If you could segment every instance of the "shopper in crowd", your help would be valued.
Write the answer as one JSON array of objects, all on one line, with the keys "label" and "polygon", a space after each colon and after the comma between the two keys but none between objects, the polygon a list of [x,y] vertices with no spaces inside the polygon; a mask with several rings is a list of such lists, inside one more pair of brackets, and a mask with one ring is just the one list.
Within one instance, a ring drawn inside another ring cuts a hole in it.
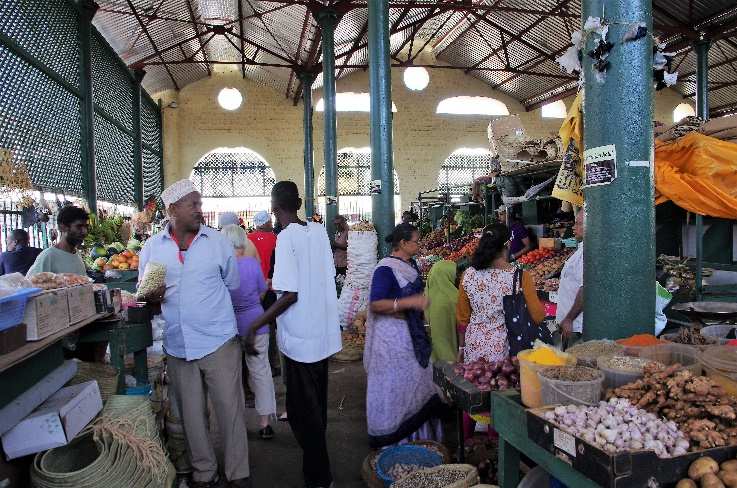
[{"label": "shopper in crowd", "polygon": [[241,347],[236,338],[236,319],[229,291],[238,289],[240,285],[238,266],[231,243],[223,234],[202,224],[202,201],[192,182],[186,179],[175,182],[160,195],[170,217],[169,225],[147,241],[140,254],[140,266],[142,270],[150,260],[166,267],[165,285],[145,298],[150,302],[160,301],[165,323],[164,346],[167,356],[167,371],[171,386],[179,401],[188,451],[193,469],[191,487],[222,487],[216,456],[208,433],[207,398],[212,402],[224,453],[224,474],[232,487],[250,487],[244,394],[242,384]]},{"label": "shopper in crowd", "polygon": [[88,214],[84,209],[69,205],[64,207],[58,212],[57,223],[60,233],[59,241],[53,246],[42,251],[28,271],[26,276],[32,276],[42,272],[63,273],[71,273],[86,276],[86,268],[81,256],[77,252],[88,233]]},{"label": "shopper in crowd", "polygon": [[28,232],[22,229],[15,229],[8,238],[7,247],[7,251],[0,254],[0,275],[14,273],[19,273],[26,275],[38,256],[43,250],[30,246],[30,240]]},{"label": "shopper in crowd", "polygon": [[583,318],[583,270],[584,264],[583,259],[584,247],[583,242],[585,213],[582,207],[576,214],[573,230],[575,238],[579,241],[578,249],[568,259],[563,267],[560,278],[556,316],[556,320],[559,325],[564,344],[568,346],[572,345],[579,340],[582,334]]},{"label": "shopper in crowd", "polygon": [[239,226],[241,222],[239,216],[234,212],[225,212],[219,215],[218,224],[218,228],[221,229],[229,225],[234,225]]},{"label": "shopper in crowd", "polygon": [[401,219],[402,223],[408,224],[412,224],[417,220],[416,216],[411,210],[407,210],[402,213]]},{"label": "shopper in crowd", "polygon": [[236,224],[225,225],[221,231],[233,244],[237,261],[240,279],[240,288],[230,291],[231,298],[236,316],[238,334],[246,344],[245,359],[248,371],[248,383],[255,396],[255,407],[259,417],[259,437],[264,440],[273,439],[274,432],[269,422],[276,414],[275,388],[268,356],[269,346],[269,325],[264,326],[257,330],[250,330],[250,324],[264,313],[261,300],[267,290],[267,285],[262,273],[258,253],[252,242],[248,239],[245,231]]},{"label": "shopper in crowd", "polygon": [[272,223],[271,215],[265,211],[260,211],[253,217],[253,223],[255,230],[248,234],[248,238],[255,246],[258,251],[260,259],[261,267],[264,278],[271,279],[270,270],[273,254],[276,246],[277,238]]},{"label": "shopper in crowd", "polygon": [[430,364],[431,344],[424,326],[423,311],[427,309],[429,300],[424,294],[424,286],[418,269],[412,258],[419,250],[419,232],[413,225],[404,223],[398,225],[387,239],[392,245],[392,253],[378,262],[372,277],[364,354],[364,366],[367,373],[367,418],[370,447],[377,448],[397,443],[403,440],[442,440],[442,430],[437,418],[443,405],[433,383],[433,371]]},{"label": "shopper in crowd", "polygon": [[334,263],[336,270],[336,274],[345,276],[347,268],[348,233],[349,229],[346,218],[342,215],[337,215],[333,220],[336,232],[332,245],[334,259]]},{"label": "shopper in crowd", "polygon": [[[509,356],[509,344],[503,306],[503,298],[512,294],[516,267],[509,263],[508,256],[511,236],[508,227],[501,223],[495,223],[485,229],[471,260],[471,265],[464,273],[461,279],[457,309],[458,333],[459,344],[458,353],[458,361],[468,363],[481,359],[492,362],[501,361]],[[544,318],[544,309],[537,295],[532,277],[527,272],[523,272],[521,286],[530,316],[535,323],[540,324]],[[464,414],[464,433],[468,439],[473,433],[475,423],[468,415]]]},{"label": "shopper in crowd", "polygon": [[532,244],[529,232],[517,214],[515,208],[511,206],[502,205],[498,210],[499,219],[501,223],[506,224],[510,232],[509,260],[514,261],[532,249]]},{"label": "shopper in crowd", "polygon": [[432,344],[432,362],[439,361],[454,362],[457,356],[458,348],[456,325],[456,307],[458,299],[458,290],[456,286],[457,266],[455,262],[447,260],[436,262],[432,267],[428,276],[427,295],[430,302],[426,315],[430,328]]},{"label": "shopper in crowd", "polygon": [[288,420],[296,439],[303,451],[303,475],[307,488],[328,487],[333,483],[326,440],[328,381],[328,358],[342,349],[337,307],[337,295],[334,282],[335,271],[329,239],[325,227],[320,224],[303,221],[296,215],[302,204],[296,184],[290,181],[282,181],[275,184],[272,190],[272,211],[281,227],[275,251],[275,264],[272,285],[278,296],[277,301],[250,327],[257,329],[276,319],[279,348],[285,356],[286,380],[287,384],[286,397]]}]

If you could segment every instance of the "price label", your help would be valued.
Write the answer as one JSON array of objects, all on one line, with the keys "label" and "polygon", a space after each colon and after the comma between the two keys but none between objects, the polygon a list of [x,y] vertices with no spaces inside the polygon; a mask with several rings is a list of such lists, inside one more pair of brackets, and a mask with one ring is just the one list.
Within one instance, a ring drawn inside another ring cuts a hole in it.
[{"label": "price label", "polygon": [[550,292],[549,293],[549,301],[553,303],[558,303],[558,292],[552,291]]},{"label": "price label", "polygon": [[576,451],[575,438],[570,434],[560,430],[554,427],[554,446],[559,449],[576,458]]}]

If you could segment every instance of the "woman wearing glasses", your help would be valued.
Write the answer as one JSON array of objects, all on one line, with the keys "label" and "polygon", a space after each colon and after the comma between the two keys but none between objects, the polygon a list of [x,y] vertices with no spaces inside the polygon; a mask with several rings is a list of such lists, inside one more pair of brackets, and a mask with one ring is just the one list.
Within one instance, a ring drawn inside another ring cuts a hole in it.
[{"label": "woman wearing glasses", "polygon": [[419,232],[412,224],[404,223],[397,226],[387,239],[392,245],[392,253],[378,263],[372,278],[364,357],[364,364],[367,374],[367,412],[368,430],[371,447],[376,448],[398,443],[403,440],[440,440],[441,430],[437,417],[443,406],[433,384],[433,373],[430,364],[431,344],[424,326],[423,311],[428,307],[428,300],[423,293],[424,286],[417,266],[412,258],[418,251]]}]

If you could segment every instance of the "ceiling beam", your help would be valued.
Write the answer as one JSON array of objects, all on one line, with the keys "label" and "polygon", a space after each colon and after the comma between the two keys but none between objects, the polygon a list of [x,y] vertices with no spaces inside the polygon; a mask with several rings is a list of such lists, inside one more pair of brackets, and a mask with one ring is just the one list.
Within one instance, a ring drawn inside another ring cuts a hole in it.
[{"label": "ceiling beam", "polygon": [[203,43],[202,37],[200,35],[199,26],[197,25],[193,7],[192,8],[191,0],[185,0],[186,5],[189,13],[190,18],[193,23],[193,27],[197,36],[202,52],[203,59],[205,60],[205,65],[208,75],[211,76],[212,74],[209,64],[207,62],[207,54],[205,50],[205,46]]},{"label": "ceiling beam", "polygon": [[[244,34],[243,11],[242,0],[238,0],[237,4],[238,14],[238,19],[239,31],[242,35]],[[243,38],[241,38],[240,41],[241,67],[241,72],[243,80],[246,78],[245,67],[245,48]]]},{"label": "ceiling beam", "polygon": [[[308,26],[310,21],[311,15],[310,11],[306,8],[305,16],[302,27],[296,51],[294,57],[297,63],[301,63],[301,52],[303,44],[305,39]],[[293,69],[290,74],[285,95],[287,99],[291,96],[292,85],[295,79],[295,72]]]},{"label": "ceiling beam", "polygon": [[126,0],[129,7],[136,19],[155,52],[164,64],[164,68],[171,80],[174,86],[177,91],[179,90],[179,86],[171,71],[168,66],[167,66],[162,54],[159,51],[151,35],[150,34],[146,25],[141,18],[131,0]]},{"label": "ceiling beam", "polygon": [[[710,83],[709,86],[709,93],[710,93],[726,88],[730,87],[737,86],[737,81],[730,81],[732,82]],[[683,95],[684,98],[690,98],[696,96],[696,91],[689,93]]]},{"label": "ceiling beam", "polygon": [[268,26],[264,20],[264,16],[260,14],[250,0],[246,0],[246,1],[253,12],[257,14],[257,18],[261,23],[263,27],[272,39],[285,55],[285,56],[289,56],[288,52],[281,43],[276,37]]},{"label": "ceiling beam", "polygon": [[576,95],[578,91],[578,87],[574,87],[566,90],[562,92],[547,97],[542,100],[524,106],[527,112],[533,111],[540,108],[544,105]]},{"label": "ceiling beam", "polygon": [[[525,62],[518,66],[518,68],[529,70],[539,66],[549,59],[548,58],[540,56],[535,57]],[[494,89],[498,89],[502,86],[515,79],[520,75],[518,74],[514,74],[506,79],[492,86]],[[559,55],[566,51],[569,47],[563,47],[552,53],[554,57]]]},{"label": "ceiling beam", "polygon": [[455,12],[450,12],[448,16],[440,23],[438,25],[431,35],[428,37],[420,49],[408,60],[410,64],[414,63],[414,62],[430,43],[437,35],[447,24],[450,20],[455,14]]},{"label": "ceiling beam", "polygon": [[141,63],[145,63],[153,59],[157,58],[161,55],[168,52],[179,48],[180,50],[183,45],[192,41],[196,39],[201,35],[205,35],[210,31],[206,31],[201,34],[197,34],[176,42],[162,49],[158,49],[153,53],[133,62],[128,63],[129,67]]},{"label": "ceiling beam", "polygon": [[[422,17],[419,20],[413,21],[410,35],[405,38],[395,51],[392,56],[397,56],[404,48],[408,42],[413,41],[415,37],[424,24],[434,17],[440,15],[435,8],[431,8],[429,13],[427,13]],[[392,34],[390,30],[390,36]]]},{"label": "ceiling beam", "polygon": [[[552,13],[547,10],[533,9],[507,6],[478,4],[474,4],[464,1],[446,1],[426,2],[418,3],[414,1],[388,1],[389,8],[403,9],[407,8],[412,9],[420,9],[437,8],[445,12],[449,11],[464,12],[490,11],[505,12],[551,17],[564,17],[580,19],[579,15],[567,13]],[[313,0],[268,0],[269,3],[295,5],[304,5],[310,7],[319,7],[324,5]],[[345,1],[339,3],[341,10],[346,11],[356,9],[363,9],[367,8],[368,3],[357,1]]]},{"label": "ceiling beam", "polygon": [[[308,51],[307,60],[303,67],[299,68],[307,72],[317,72],[315,65],[319,56],[320,50],[322,33],[321,29],[316,29],[314,38],[313,38]],[[296,107],[302,94],[303,86],[302,80],[301,79],[294,94],[293,103]]]}]

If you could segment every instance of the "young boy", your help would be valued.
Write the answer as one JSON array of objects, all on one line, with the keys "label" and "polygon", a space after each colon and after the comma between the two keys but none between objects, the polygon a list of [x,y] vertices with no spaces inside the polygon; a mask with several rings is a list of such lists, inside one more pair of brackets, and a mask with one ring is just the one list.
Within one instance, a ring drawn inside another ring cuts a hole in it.
[{"label": "young boy", "polygon": [[295,436],[303,451],[303,474],[307,488],[327,488],[333,484],[326,441],[328,374],[328,358],[342,349],[335,284],[335,270],[331,246],[325,227],[317,223],[303,221],[296,215],[302,204],[296,184],[290,181],[282,181],[275,184],[272,190],[272,211],[281,228],[275,250],[275,262],[272,286],[278,296],[277,300],[251,327],[261,327],[276,318],[278,346],[285,357],[287,391],[286,400],[288,420]]}]

